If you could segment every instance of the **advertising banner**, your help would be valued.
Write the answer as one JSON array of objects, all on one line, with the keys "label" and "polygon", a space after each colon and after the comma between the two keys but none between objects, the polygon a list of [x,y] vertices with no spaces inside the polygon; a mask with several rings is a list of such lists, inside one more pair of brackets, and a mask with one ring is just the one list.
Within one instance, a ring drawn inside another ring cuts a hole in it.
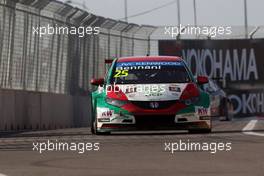
[{"label": "advertising banner", "polygon": [[206,75],[211,78],[224,79],[226,83],[225,91],[227,92],[235,107],[235,112],[237,116],[244,116],[264,114],[264,96],[263,98],[264,90],[264,39],[234,39],[230,40],[159,40],[159,55],[166,55],[181,56],[186,61],[194,75]]}]

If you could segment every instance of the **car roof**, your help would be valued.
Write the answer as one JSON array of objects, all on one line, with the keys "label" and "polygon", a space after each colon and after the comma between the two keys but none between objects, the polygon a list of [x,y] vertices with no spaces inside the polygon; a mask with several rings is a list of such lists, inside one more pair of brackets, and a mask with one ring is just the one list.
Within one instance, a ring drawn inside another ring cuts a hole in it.
[{"label": "car roof", "polygon": [[117,62],[131,62],[144,61],[142,62],[147,61],[182,61],[181,57],[173,56],[135,56],[131,57],[125,57],[119,58],[118,57]]}]

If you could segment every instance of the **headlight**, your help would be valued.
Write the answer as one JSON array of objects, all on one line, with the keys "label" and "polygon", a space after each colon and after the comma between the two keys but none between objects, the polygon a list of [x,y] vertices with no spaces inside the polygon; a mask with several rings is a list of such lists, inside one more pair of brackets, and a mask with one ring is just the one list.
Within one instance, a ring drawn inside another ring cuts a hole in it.
[{"label": "headlight", "polygon": [[180,101],[183,103],[188,106],[189,105],[197,103],[199,101],[199,97],[192,97],[192,98]]},{"label": "headlight", "polygon": [[111,105],[119,107],[121,107],[126,104],[127,104],[127,101],[118,100],[116,99],[106,98],[106,102]]}]

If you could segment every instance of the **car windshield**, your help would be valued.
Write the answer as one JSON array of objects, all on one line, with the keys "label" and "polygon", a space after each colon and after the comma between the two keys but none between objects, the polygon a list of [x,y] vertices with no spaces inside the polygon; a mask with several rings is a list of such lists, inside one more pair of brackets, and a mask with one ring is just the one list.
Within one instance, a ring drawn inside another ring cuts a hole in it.
[{"label": "car windshield", "polygon": [[159,62],[151,62],[147,61],[149,62],[117,62],[113,70],[115,70],[114,71],[111,77],[111,83],[122,84],[141,84],[164,83],[186,83],[191,81],[191,80],[187,71],[183,63],[178,61],[176,62],[163,62],[165,61]]}]

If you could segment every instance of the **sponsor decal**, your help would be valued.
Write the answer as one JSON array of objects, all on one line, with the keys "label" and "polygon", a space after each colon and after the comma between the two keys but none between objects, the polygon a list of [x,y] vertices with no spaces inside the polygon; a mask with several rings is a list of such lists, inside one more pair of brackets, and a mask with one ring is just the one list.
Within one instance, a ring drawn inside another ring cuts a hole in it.
[{"label": "sponsor decal", "polygon": [[121,62],[116,64],[116,71],[119,70],[150,70],[154,69],[158,70],[161,69],[161,66],[182,66],[182,63],[180,62]]},{"label": "sponsor decal", "polygon": [[161,68],[161,66],[150,66],[146,65],[148,66],[137,66],[123,67],[116,67],[116,71],[125,70],[154,70],[152,69],[156,70],[160,70]]},{"label": "sponsor decal", "polygon": [[[263,39],[255,40],[235,40],[201,40],[197,41],[189,40],[184,40],[180,42],[167,40],[159,41],[159,55],[175,55],[180,56],[184,59],[194,75],[206,75],[210,77],[217,78],[225,78],[229,81],[233,82],[248,81],[259,81],[264,79],[262,67],[263,63],[263,46],[264,41]],[[180,49],[176,47],[177,45]]]},{"label": "sponsor decal", "polygon": [[128,70],[116,70],[115,73],[114,78],[123,77],[129,76],[128,75]]},{"label": "sponsor decal", "polygon": [[100,118],[99,117],[98,122],[110,122],[110,118]]},{"label": "sponsor decal", "polygon": [[199,116],[204,116],[208,114],[208,109],[203,107],[196,107],[196,112],[197,112]]},{"label": "sponsor decal", "polygon": [[181,66],[182,64],[181,62],[177,62],[173,61],[174,62],[119,62],[117,63],[117,67],[132,66]]},{"label": "sponsor decal", "polygon": [[[252,78],[257,81],[259,77],[256,62],[255,52],[253,48],[249,49],[244,48],[239,51],[236,49],[231,50],[229,49],[224,50],[208,49],[192,49],[182,50],[183,57],[191,67],[194,75],[206,75],[210,77],[229,77],[231,81],[244,80],[249,80]],[[207,65],[211,65],[210,70]]]},{"label": "sponsor decal", "polygon": [[181,92],[181,91],[180,87],[174,86],[169,86],[169,91],[174,92]]},{"label": "sponsor decal", "polygon": [[246,114],[263,114],[264,112],[264,93],[260,91],[261,92],[256,92],[246,93],[244,92],[240,94],[233,94],[229,95],[229,97],[231,100],[234,106],[234,114],[239,114],[237,113]]},{"label": "sponsor decal", "polygon": [[114,110],[111,110],[107,108],[97,108],[98,117],[96,118],[98,118],[98,122],[110,122],[110,117],[111,119],[114,115]]},{"label": "sponsor decal", "polygon": [[112,117],[114,113],[114,110],[109,110],[102,112],[101,115],[102,118],[107,117]]},{"label": "sponsor decal", "polygon": [[153,97],[162,96],[163,94],[159,92],[153,92],[145,94],[146,97]]},{"label": "sponsor decal", "polygon": [[149,97],[162,96],[165,91],[164,86],[163,88],[164,84],[163,86],[155,85],[154,85],[150,87],[146,87],[145,91],[148,92],[144,94],[146,95],[144,96]]}]

